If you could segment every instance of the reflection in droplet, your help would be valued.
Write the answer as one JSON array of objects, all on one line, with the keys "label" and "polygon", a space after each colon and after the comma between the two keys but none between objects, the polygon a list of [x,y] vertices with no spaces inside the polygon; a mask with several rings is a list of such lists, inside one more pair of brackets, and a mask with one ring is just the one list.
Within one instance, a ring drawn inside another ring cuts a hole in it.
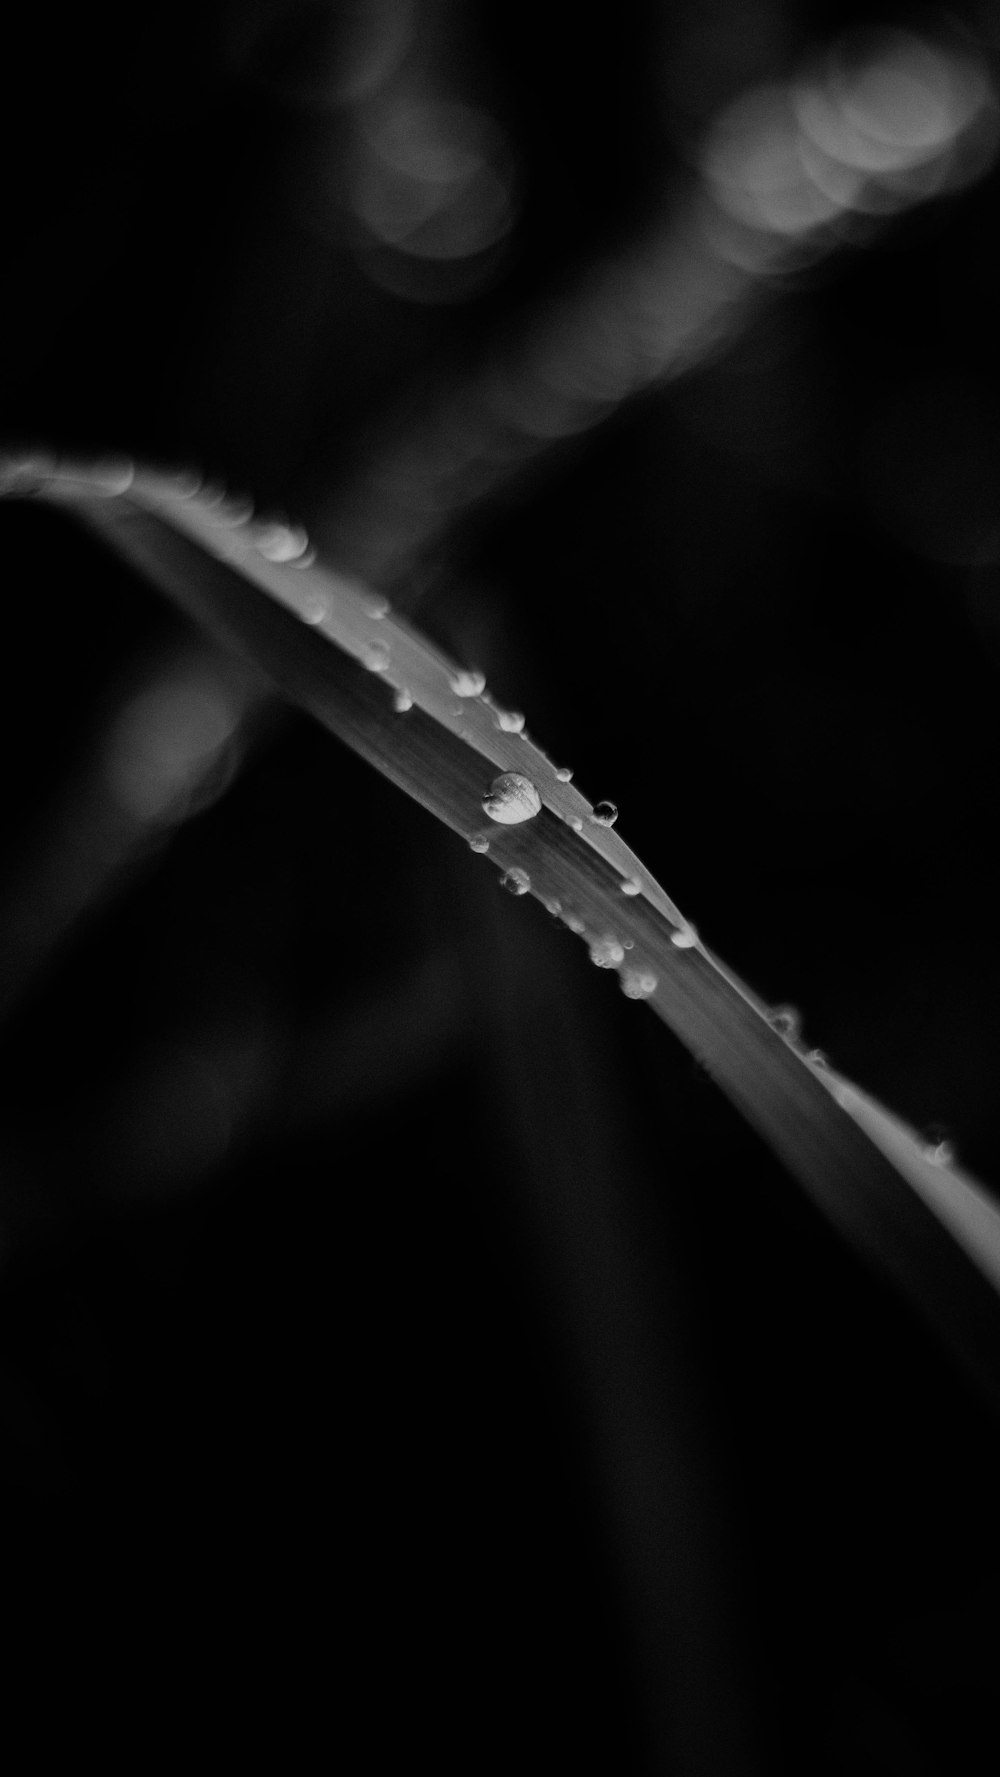
[{"label": "reflection in droplet", "polygon": [[480,696],[486,688],[486,681],[485,676],[481,671],[462,669],[451,675],[449,681],[450,688],[455,695],[465,698],[472,698]]},{"label": "reflection in droplet", "polygon": [[649,997],[657,988],[657,976],[649,970],[628,969],[621,974],[620,983],[623,992],[628,998],[637,1000]]},{"label": "reflection in droplet", "polygon": [[602,826],[612,827],[618,818],[618,810],[616,805],[609,801],[601,801],[594,806],[591,817],[594,822]]},{"label": "reflection in droplet", "polygon": [[390,662],[390,649],[385,642],[376,640],[365,643],[362,654],[362,663],[370,671],[378,673],[384,672],[388,669]]},{"label": "reflection in droplet", "polygon": [[469,847],[474,853],[483,854],[489,851],[490,840],[485,835],[473,835],[469,841]]},{"label": "reflection in droplet", "polygon": [[410,710],[413,706],[414,701],[409,691],[405,688],[401,688],[395,692],[393,700],[394,709],[400,713],[404,713]]},{"label": "reflection in droplet", "polygon": [[530,779],[518,773],[503,773],[494,779],[482,803],[485,812],[493,820],[501,824],[517,824],[537,816],[542,806],[538,791]]},{"label": "reflection in droplet", "polygon": [[518,867],[514,867],[505,872],[500,879],[501,886],[513,895],[518,896],[526,894],[530,889],[530,877],[526,871]]},{"label": "reflection in droplet", "polygon": [[625,951],[621,943],[613,937],[607,936],[596,940],[590,946],[590,957],[596,966],[604,968],[615,968],[623,962],[625,955]]}]

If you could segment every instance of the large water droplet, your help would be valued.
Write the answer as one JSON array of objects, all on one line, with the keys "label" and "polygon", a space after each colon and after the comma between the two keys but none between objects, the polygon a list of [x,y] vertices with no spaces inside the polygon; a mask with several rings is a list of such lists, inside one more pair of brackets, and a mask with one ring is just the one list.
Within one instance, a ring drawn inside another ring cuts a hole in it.
[{"label": "large water droplet", "polygon": [[508,711],[497,709],[495,713],[500,729],[506,732],[518,734],[522,732],[525,726],[525,715],[519,711]]},{"label": "large water droplet", "polygon": [[687,926],[674,930],[671,934],[671,944],[680,949],[694,948],[698,942],[697,934],[694,927]]},{"label": "large water droplet", "polygon": [[501,886],[517,897],[526,894],[530,889],[530,877],[526,871],[517,867],[509,869],[500,879]]},{"label": "large water droplet", "polygon": [[797,1039],[800,1035],[802,1023],[801,1015],[796,1008],[790,1005],[781,1005],[768,1010],[767,1021],[778,1034],[789,1040]]},{"label": "large water droplet", "polygon": [[401,688],[395,692],[393,700],[394,709],[400,713],[404,713],[410,710],[413,706],[413,698],[409,691],[405,688]]},{"label": "large water droplet", "polygon": [[628,998],[637,1000],[649,997],[655,991],[657,984],[657,976],[649,970],[628,969],[620,976],[620,984],[623,992]]},{"label": "large water droplet", "polygon": [[390,648],[384,641],[375,640],[365,643],[362,654],[362,663],[370,671],[378,673],[384,672],[388,669],[390,662]]},{"label": "large water droplet", "polygon": [[558,781],[565,783],[571,781],[573,774],[573,769],[566,767],[556,769],[555,776]]},{"label": "large water droplet", "polygon": [[632,897],[639,895],[641,891],[641,884],[639,880],[634,878],[629,878],[622,881],[620,887],[623,894],[627,896]]},{"label": "large water droplet", "polygon": [[490,840],[485,835],[473,835],[469,841],[469,847],[474,853],[483,854],[489,851]]},{"label": "large water droplet", "polygon": [[481,671],[463,669],[457,671],[450,676],[449,683],[452,691],[456,696],[471,698],[480,696],[486,688],[486,681],[485,676]]},{"label": "large water droplet", "polygon": [[601,801],[594,806],[591,817],[593,821],[602,826],[607,827],[613,826],[618,817],[618,810],[616,805],[609,801]]},{"label": "large water droplet", "polygon": [[624,961],[625,951],[618,939],[608,936],[595,940],[590,946],[590,957],[596,966],[604,968],[615,968]]},{"label": "large water droplet", "polygon": [[541,801],[536,787],[532,781],[521,774],[510,772],[501,774],[493,780],[483,800],[482,807],[489,818],[501,824],[517,824],[537,816],[541,808]]},{"label": "large water droplet", "polygon": [[300,527],[273,522],[260,525],[255,532],[254,541],[259,552],[268,560],[278,563],[294,561],[303,555],[309,547],[308,534]]}]

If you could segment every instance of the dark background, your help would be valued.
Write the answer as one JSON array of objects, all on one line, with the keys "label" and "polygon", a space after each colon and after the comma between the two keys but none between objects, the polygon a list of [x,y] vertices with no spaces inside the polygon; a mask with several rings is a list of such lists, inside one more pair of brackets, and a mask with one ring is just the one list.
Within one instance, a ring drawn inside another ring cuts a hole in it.
[{"label": "dark background", "polygon": [[[318,1756],[366,1770],[425,1760],[441,1771],[950,1774],[995,1768],[998,1425],[918,1321],[826,1227],[690,1058],[535,906],[498,895],[494,873],[304,717],[273,705],[71,520],[36,504],[4,504],[4,947],[0,1159],[0,1436],[10,1717],[143,1762],[165,1743],[292,1766]],[[994,1186],[1000,1175],[996,792],[1000,723],[996,173],[818,252],[769,284],[705,362],[556,445],[392,554],[397,510],[376,465],[534,307],[640,236],[689,167],[699,127],[746,84],[775,78],[867,8],[626,3],[588,20],[577,6],[423,0],[396,74],[493,116],[513,167],[512,229],[464,287],[439,266],[418,291],[366,251],[345,199],[357,111],[343,93],[363,47],[390,41],[402,7],[202,3],[25,11],[4,43],[2,426],[8,444],[192,464],[307,522],[334,557],[371,568],[461,657],[474,660],[591,795],[618,799],[623,833],[712,945],[764,995],[802,1007],[808,1040]],[[104,764],[130,699],[175,671],[194,671],[247,715],[185,807],[141,831],[113,811]],[[959,10],[995,77],[996,9]]]}]

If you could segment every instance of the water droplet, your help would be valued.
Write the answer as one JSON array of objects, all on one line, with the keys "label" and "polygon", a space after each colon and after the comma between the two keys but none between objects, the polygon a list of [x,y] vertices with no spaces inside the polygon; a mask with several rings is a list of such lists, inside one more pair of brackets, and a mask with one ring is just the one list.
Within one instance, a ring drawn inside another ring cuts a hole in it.
[{"label": "water droplet", "polygon": [[312,625],[321,624],[329,613],[329,604],[325,595],[317,591],[310,591],[301,600],[298,606],[299,613],[303,620]]},{"label": "water droplet", "polygon": [[595,823],[605,827],[612,827],[618,818],[618,810],[616,805],[609,801],[601,801],[595,805],[592,811],[591,818]]},{"label": "water droplet", "polygon": [[571,781],[573,774],[573,769],[566,767],[556,769],[555,776],[558,781],[565,783]]},{"label": "water droplet", "polygon": [[222,522],[236,526],[245,524],[253,517],[254,509],[252,500],[247,496],[240,494],[227,494],[215,507],[216,516]]},{"label": "water droplet", "polygon": [[483,854],[489,851],[490,840],[485,835],[474,835],[469,841],[469,847],[474,853]]},{"label": "water droplet", "polygon": [[410,710],[413,706],[413,699],[409,691],[403,688],[396,691],[393,701],[394,709],[400,713],[404,713]]},{"label": "water droplet", "polygon": [[813,1049],[808,1053],[807,1060],[816,1067],[822,1069],[828,1069],[830,1064],[826,1053],[819,1049]]},{"label": "water droplet", "polygon": [[317,559],[317,553],[316,549],[313,545],[309,545],[302,554],[294,559],[290,564],[297,569],[305,569],[311,567]]},{"label": "water droplet", "polygon": [[135,477],[135,468],[131,460],[107,458],[98,460],[93,467],[93,477],[101,492],[113,496],[124,494],[131,486]]},{"label": "water droplet", "polygon": [[451,690],[456,696],[471,698],[480,696],[486,688],[486,682],[485,675],[480,671],[462,669],[457,671],[450,676],[449,682]]},{"label": "water droplet", "polygon": [[388,645],[384,642],[376,640],[368,642],[364,646],[362,654],[362,663],[370,671],[378,673],[384,672],[388,669],[390,662],[390,651]]},{"label": "water droplet", "polygon": [[561,913],[561,902],[556,898],[551,898],[544,903],[547,911],[554,917],[558,917]]},{"label": "water droplet", "polygon": [[691,925],[677,929],[671,933],[671,942],[676,948],[687,949],[695,947],[698,941],[695,929]]},{"label": "water droplet", "polygon": [[581,817],[577,816],[573,816],[569,818],[568,823],[574,831],[578,833],[583,830],[583,821]]},{"label": "water droplet", "polygon": [[632,897],[639,895],[641,891],[641,884],[638,879],[632,878],[622,880],[620,887],[623,894],[627,896]]},{"label": "water droplet", "polygon": [[585,923],[582,919],[574,915],[568,914],[564,916],[565,922],[570,931],[578,935],[582,934],[585,930]]},{"label": "water droplet", "polygon": [[501,824],[517,824],[537,816],[541,808],[541,801],[537,789],[530,779],[518,773],[502,773],[493,780],[483,800],[483,809],[491,819]]},{"label": "water droplet", "polygon": [[392,608],[389,600],[380,595],[365,600],[364,605],[365,614],[373,621],[383,621],[390,613]]},{"label": "water droplet", "polygon": [[510,733],[519,734],[523,731],[525,724],[525,716],[520,711],[507,711],[497,709],[496,714],[497,721],[501,730]]},{"label": "water droplet", "polygon": [[797,1039],[801,1035],[802,1017],[795,1007],[788,1005],[781,1005],[768,1010],[767,1021],[778,1034],[789,1040]]},{"label": "water droplet", "polygon": [[593,942],[590,947],[590,957],[596,966],[604,968],[615,968],[623,962],[625,955],[624,948],[618,940],[612,937],[604,937]]},{"label": "water droplet", "polygon": [[621,975],[620,982],[623,993],[630,999],[640,999],[648,997],[654,992],[657,986],[657,976],[649,970],[628,969]]},{"label": "water droplet", "polygon": [[309,546],[308,534],[301,527],[275,522],[261,524],[255,531],[254,540],[257,549],[267,560],[278,563],[295,561],[305,553]]},{"label": "water droplet", "polygon": [[935,1165],[948,1166],[954,1162],[956,1155],[954,1144],[950,1140],[943,1139],[924,1148],[924,1158]]},{"label": "water droplet", "polygon": [[527,872],[520,868],[514,867],[504,873],[500,880],[501,886],[513,895],[518,896],[526,894],[530,888],[530,878]]}]

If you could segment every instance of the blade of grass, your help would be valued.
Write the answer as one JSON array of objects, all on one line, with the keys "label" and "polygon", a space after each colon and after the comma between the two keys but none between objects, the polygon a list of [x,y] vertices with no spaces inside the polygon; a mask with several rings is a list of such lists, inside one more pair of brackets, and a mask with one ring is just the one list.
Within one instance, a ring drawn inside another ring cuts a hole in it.
[{"label": "blade of grass", "polygon": [[[8,473],[8,491],[33,492],[68,506],[214,637],[265,671],[277,687],[468,842],[474,842],[503,873],[522,872],[529,892],[585,939],[596,962],[622,970],[622,985],[649,1004],[697,1058],[838,1230],[910,1300],[995,1403],[1000,1399],[1000,1212],[983,1188],[957,1168],[930,1156],[921,1137],[852,1085],[804,1053],[760,1000],[705,947],[669,897],[616,833],[508,714],[497,709],[479,683],[390,610],[372,590],[313,560],[301,535],[251,523],[249,511],[169,475],[46,466]],[[510,826],[485,816],[482,803],[497,775],[514,771],[535,785],[539,812]],[[337,820],[335,782],[328,817]]]}]

